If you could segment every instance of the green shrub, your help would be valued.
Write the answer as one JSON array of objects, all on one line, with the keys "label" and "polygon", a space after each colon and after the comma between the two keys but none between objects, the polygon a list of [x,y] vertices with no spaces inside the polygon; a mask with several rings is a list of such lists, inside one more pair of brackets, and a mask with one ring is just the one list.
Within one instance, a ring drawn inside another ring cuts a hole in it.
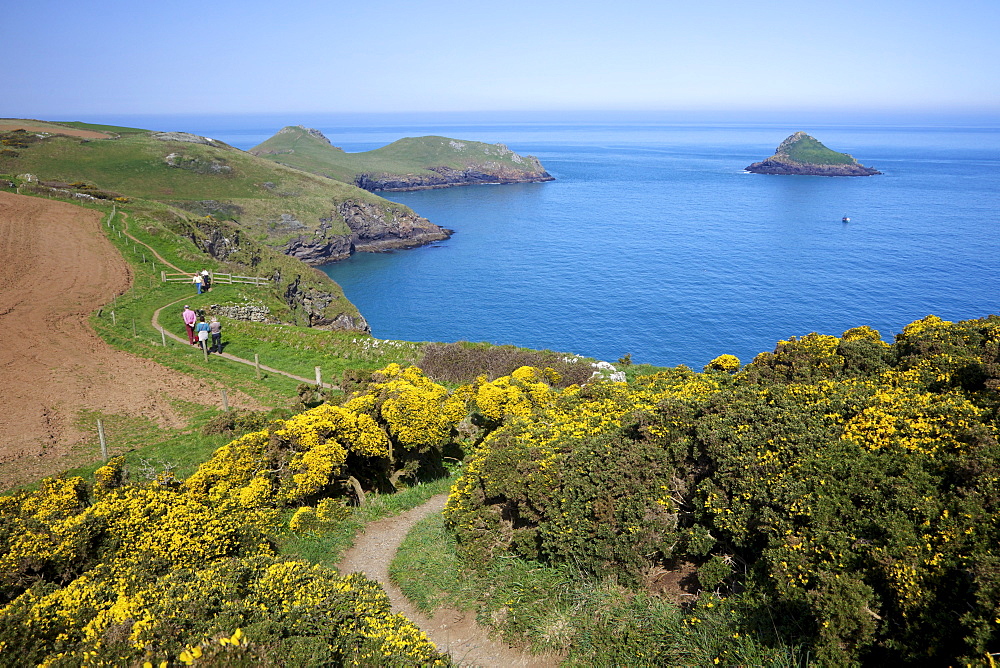
[{"label": "green shrub", "polygon": [[428,344],[424,351],[424,356],[419,365],[429,376],[441,382],[458,383],[472,383],[480,376],[486,376],[488,381],[511,374],[520,367],[552,368],[559,376],[553,385],[560,387],[585,383],[592,375],[594,369],[580,358],[563,355],[549,351],[536,351],[509,346],[493,346],[460,342],[447,344]]},{"label": "green shrub", "polygon": [[711,368],[703,375],[681,370],[633,381],[628,386],[597,384],[524,405],[503,417],[475,451],[447,504],[446,517],[465,565],[481,571],[511,555],[553,566],[571,564],[589,577],[612,572],[624,582],[641,583],[644,570],[694,564],[701,588],[720,592],[741,621],[738,633],[748,633],[775,648],[803,643],[823,665],[943,665],[977,661],[1000,642],[1000,573],[996,570],[1000,537],[1000,446],[996,440],[1000,359],[1000,317],[952,324],[931,316],[908,326],[891,346],[866,326],[847,331],[842,338],[812,334],[783,341],[732,376]]}]

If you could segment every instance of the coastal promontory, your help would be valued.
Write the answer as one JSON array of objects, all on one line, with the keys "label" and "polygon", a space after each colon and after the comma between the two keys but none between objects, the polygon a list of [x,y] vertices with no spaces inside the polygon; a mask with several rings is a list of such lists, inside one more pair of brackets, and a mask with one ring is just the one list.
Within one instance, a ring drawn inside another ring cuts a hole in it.
[{"label": "coastal promontory", "polygon": [[320,131],[300,126],[288,126],[249,151],[260,157],[356,186],[369,191],[406,191],[467,185],[525,183],[555,180],[534,156],[521,156],[504,145],[431,136],[403,138],[386,146],[369,151],[349,153],[333,145]]},{"label": "coastal promontory", "polygon": [[881,174],[878,170],[862,165],[851,155],[833,151],[805,132],[799,131],[788,137],[778,146],[774,155],[763,161],[756,162],[745,168],[748,172],[760,174],[785,175],[843,176],[865,176]]}]

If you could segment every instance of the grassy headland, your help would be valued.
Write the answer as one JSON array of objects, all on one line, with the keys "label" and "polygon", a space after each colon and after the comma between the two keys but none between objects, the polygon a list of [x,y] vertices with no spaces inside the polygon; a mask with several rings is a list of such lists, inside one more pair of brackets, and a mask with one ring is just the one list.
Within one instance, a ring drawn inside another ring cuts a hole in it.
[{"label": "grassy headland", "polygon": [[412,188],[480,182],[503,182],[551,180],[534,157],[520,156],[502,145],[452,139],[438,136],[404,138],[383,147],[366,152],[348,153],[332,145],[327,138],[317,131],[300,126],[289,126],[249,151],[255,155],[333,179],[371,189],[406,189],[407,183]]},{"label": "grassy headland", "polygon": [[[446,233],[410,210],[357,187],[265,160],[212,139],[181,133],[169,133],[72,123],[73,130],[90,128],[112,133],[107,139],[83,139],[60,134],[43,135],[14,131],[1,134],[4,146],[0,153],[0,174],[32,174],[43,182],[86,187],[113,197],[118,195],[158,202],[197,215],[236,222],[245,235],[278,251],[315,263],[347,257],[359,240],[351,222],[357,221],[380,229],[365,233],[390,238],[400,246],[415,245],[446,237]],[[415,230],[395,239],[403,221]]]}]

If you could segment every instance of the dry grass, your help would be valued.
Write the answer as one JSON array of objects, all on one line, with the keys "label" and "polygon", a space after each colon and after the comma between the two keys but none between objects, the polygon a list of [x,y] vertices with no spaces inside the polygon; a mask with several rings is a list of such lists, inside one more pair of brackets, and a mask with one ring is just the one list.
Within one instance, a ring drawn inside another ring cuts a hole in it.
[{"label": "dry grass", "polygon": [[426,373],[438,382],[457,383],[472,383],[478,376],[486,375],[489,380],[508,375],[518,368],[525,366],[554,369],[561,379],[557,386],[562,387],[586,382],[592,376],[593,368],[582,359],[549,351],[537,351],[508,346],[486,346],[460,342],[445,344],[430,344],[426,346],[423,358],[418,365]]}]

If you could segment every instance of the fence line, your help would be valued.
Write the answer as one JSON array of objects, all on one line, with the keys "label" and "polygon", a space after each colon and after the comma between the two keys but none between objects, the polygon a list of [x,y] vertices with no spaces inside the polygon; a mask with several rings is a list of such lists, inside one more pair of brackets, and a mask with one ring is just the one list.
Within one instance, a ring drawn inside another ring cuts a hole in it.
[{"label": "fence line", "polygon": [[[271,280],[261,277],[242,276],[226,273],[218,273],[210,272],[209,276],[211,285],[220,284],[247,284],[260,286],[267,285]],[[165,271],[161,271],[161,282],[190,282],[194,276],[194,273],[169,273]]]}]

